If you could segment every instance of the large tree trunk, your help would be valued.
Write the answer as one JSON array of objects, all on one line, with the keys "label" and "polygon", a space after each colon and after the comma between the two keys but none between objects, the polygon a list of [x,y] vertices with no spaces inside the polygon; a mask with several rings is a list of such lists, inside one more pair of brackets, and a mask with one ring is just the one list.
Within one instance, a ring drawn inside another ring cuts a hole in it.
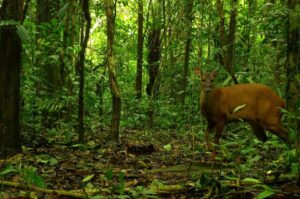
[{"label": "large tree trunk", "polygon": [[121,96],[118,84],[117,83],[116,70],[115,57],[113,48],[114,44],[115,19],[115,14],[116,14],[114,1],[112,0],[105,0],[105,4],[107,21],[107,55],[108,63],[107,61],[109,76],[110,86],[112,97],[112,118],[110,130],[110,137],[111,141],[115,141],[117,144],[120,140],[119,139],[119,130],[121,114]]},{"label": "large tree trunk", "polygon": [[[16,25],[6,25],[4,26],[0,26],[0,158],[2,158],[22,152],[21,145],[19,117],[20,111],[20,87],[21,65],[21,56],[22,46],[21,41],[17,33]],[[23,13],[23,0],[3,0],[1,7],[0,20],[10,20],[21,21]]]},{"label": "large tree trunk", "polygon": [[86,139],[85,140],[84,129],[84,68],[85,54],[89,37],[91,25],[91,19],[89,9],[89,0],[82,0],[81,4],[82,8],[82,12],[83,12],[86,24],[86,25],[82,27],[82,31],[81,46],[81,50],[79,54],[79,59],[76,65],[76,68],[78,72],[79,78],[79,87],[78,106],[78,131],[79,137],[78,141],[81,143],[84,143]]},{"label": "large tree trunk", "polygon": [[288,27],[287,44],[288,42],[287,51],[287,62],[286,66],[287,84],[286,92],[287,108],[290,111],[296,111],[297,99],[299,94],[298,89],[300,89],[299,84],[297,80],[297,74],[299,73],[300,69],[300,64],[299,60],[300,58],[299,51],[300,47],[299,34],[299,23],[300,23],[298,19],[299,15],[299,12],[297,17],[296,11],[297,0],[289,0],[288,5],[290,10],[290,14],[288,20]]},{"label": "large tree trunk", "polygon": [[[288,27],[287,44],[288,42],[287,51],[287,61],[286,65],[287,83],[286,93],[287,107],[288,111],[295,113],[299,118],[300,112],[299,104],[300,98],[300,83],[298,78],[297,80],[297,76],[299,76],[300,66],[300,23],[299,19],[300,15],[297,11],[297,6],[299,6],[298,0],[288,0],[288,5],[290,13],[288,19]],[[298,161],[298,177],[297,184],[300,185],[300,131],[299,127],[300,123],[299,119],[290,119],[289,124],[290,128],[297,129],[297,138],[296,145],[297,143]]]},{"label": "large tree trunk", "polygon": [[142,0],[138,0],[138,36],[137,55],[137,63],[136,80],[135,84],[136,94],[136,98],[139,99],[142,97],[142,77],[143,59],[143,36],[143,2]]}]

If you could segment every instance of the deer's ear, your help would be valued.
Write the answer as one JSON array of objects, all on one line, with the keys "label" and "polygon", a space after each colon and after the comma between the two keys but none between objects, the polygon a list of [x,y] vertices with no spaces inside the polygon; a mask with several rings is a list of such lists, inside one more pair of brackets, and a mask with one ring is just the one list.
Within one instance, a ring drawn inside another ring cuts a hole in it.
[{"label": "deer's ear", "polygon": [[196,74],[200,77],[201,77],[202,73],[199,67],[197,67],[194,69]]},{"label": "deer's ear", "polygon": [[217,75],[217,71],[215,70],[214,69],[211,73],[211,74],[214,79]]}]

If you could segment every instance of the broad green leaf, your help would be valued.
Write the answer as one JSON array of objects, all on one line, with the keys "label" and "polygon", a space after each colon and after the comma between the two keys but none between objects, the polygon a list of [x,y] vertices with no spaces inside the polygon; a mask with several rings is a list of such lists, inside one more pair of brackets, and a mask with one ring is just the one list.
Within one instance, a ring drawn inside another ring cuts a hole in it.
[{"label": "broad green leaf", "polygon": [[257,180],[259,179],[251,178],[246,178],[241,181],[248,183],[261,184],[261,181]]},{"label": "broad green leaf", "polygon": [[27,167],[29,168],[24,168],[23,171],[23,178],[27,183],[36,185],[37,186],[43,188],[45,188],[45,184],[43,179],[38,175],[37,170],[36,168],[32,167]]},{"label": "broad green leaf", "polygon": [[69,4],[69,3],[66,3],[58,12],[58,16],[62,17],[65,15],[67,8],[68,10]]},{"label": "broad green leaf", "polygon": [[296,175],[298,172],[298,163],[292,163],[291,166],[291,174]]},{"label": "broad green leaf", "polygon": [[8,165],[5,169],[0,172],[0,176],[3,176],[10,173],[16,173],[17,171],[12,165]]},{"label": "broad green leaf", "polygon": [[119,190],[119,194],[122,195],[124,194],[125,190],[125,179],[124,181],[125,177],[125,175],[122,171],[119,175],[119,187],[118,185]]},{"label": "broad green leaf", "polygon": [[87,176],[81,181],[85,183],[86,182],[90,181],[95,175],[96,174],[92,174]]},{"label": "broad green leaf", "polygon": [[59,161],[55,158],[51,157],[49,161],[49,164],[52,166],[57,164],[58,162]]},{"label": "broad green leaf", "polygon": [[172,148],[171,144],[166,144],[168,145],[164,145],[163,148],[165,151],[170,151]]},{"label": "broad green leaf", "polygon": [[273,195],[274,195],[274,192],[271,190],[266,190],[262,192],[257,196],[257,199],[264,199]]},{"label": "broad green leaf", "polygon": [[231,76],[229,76],[222,82],[222,86],[230,85],[229,84],[229,83],[231,80],[232,79]]},{"label": "broad green leaf", "polygon": [[10,20],[1,20],[0,22],[0,26],[5,26],[16,25],[20,24],[20,21]]},{"label": "broad green leaf", "polygon": [[41,154],[36,156],[35,157],[36,161],[40,163],[54,165],[58,163],[58,160],[55,158],[47,154]]},{"label": "broad green leaf", "polygon": [[23,25],[19,24],[15,27],[17,27],[17,31],[18,35],[23,42],[30,41],[30,37],[27,30],[26,29]]},{"label": "broad green leaf", "polygon": [[113,169],[110,168],[107,170],[105,175],[108,180],[112,180],[113,176]]}]

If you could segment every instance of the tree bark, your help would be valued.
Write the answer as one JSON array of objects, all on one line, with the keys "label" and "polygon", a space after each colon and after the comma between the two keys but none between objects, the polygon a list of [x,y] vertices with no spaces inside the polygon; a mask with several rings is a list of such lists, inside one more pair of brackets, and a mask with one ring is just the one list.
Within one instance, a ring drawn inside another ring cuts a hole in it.
[{"label": "tree bark", "polygon": [[222,0],[217,0],[216,6],[217,6],[218,13],[220,22],[219,23],[219,33],[220,37],[219,42],[221,51],[222,52],[218,54],[218,57],[220,65],[224,66],[226,71],[227,71],[233,80],[236,85],[238,81],[233,72],[232,68],[233,52],[233,48],[235,36],[236,21],[237,7],[236,9],[237,0],[232,0],[232,8],[230,20],[229,31],[227,38],[226,39],[225,30],[225,18],[224,13],[223,4]]},{"label": "tree bark", "polygon": [[153,95],[157,97],[159,85],[159,82],[156,82],[159,71],[160,60],[161,54],[160,55],[161,47],[161,41],[160,39],[161,31],[160,27],[152,27],[148,38],[148,47],[149,51],[148,58],[148,66],[149,82],[148,82],[146,91],[149,97]]},{"label": "tree bark", "polygon": [[[0,26],[0,158],[4,158],[8,156],[14,155],[22,151],[21,144],[19,119],[20,111],[20,89],[21,67],[21,58],[22,46],[21,41],[17,33],[17,29],[15,25],[7,25],[3,26]],[[1,7],[0,20],[9,20],[22,21],[23,13],[23,0],[3,0]]]},{"label": "tree bark", "polygon": [[[77,12],[78,7],[74,0],[67,0],[68,6],[68,7],[65,18],[65,25],[63,33],[63,49],[61,53],[60,60],[61,58],[61,64],[60,68],[61,72],[62,82],[65,88],[67,88],[67,96],[73,96],[74,94],[73,88],[74,88],[73,80],[72,80],[71,76],[74,72],[76,70],[75,65],[76,65],[75,60],[75,56],[67,50],[74,47],[74,38],[78,35],[76,31],[75,16]],[[66,120],[70,120],[73,113],[74,108],[73,104],[69,101],[67,101],[66,107],[67,111],[64,115]]]},{"label": "tree bark", "polygon": [[[41,77],[42,80],[36,82],[37,96],[41,97],[45,99],[57,99],[58,93],[60,92],[63,85],[63,78],[61,75],[61,64],[57,62],[55,63],[49,59],[43,60],[37,56],[36,65],[40,65],[36,69]],[[43,23],[49,24],[53,18],[55,18],[60,5],[59,0],[36,0],[36,23],[39,25],[45,24]],[[45,41],[54,42],[55,38],[54,36],[56,33],[49,28],[46,30],[37,26],[37,30],[38,34],[36,34],[37,48],[42,53],[46,56],[56,55],[57,51],[56,46],[52,46],[48,44],[44,45]],[[56,122],[60,116],[60,111],[58,110],[50,111],[45,108],[42,111],[42,124],[45,128],[49,128],[54,127]],[[45,93],[44,95],[41,93]]]},{"label": "tree bark", "polygon": [[184,105],[185,101],[186,92],[188,80],[189,66],[190,55],[190,51],[192,39],[192,32],[193,14],[193,0],[187,0],[186,5],[185,11],[186,15],[185,17],[186,31],[185,36],[186,34],[186,39],[184,57],[184,64],[182,80],[182,87],[181,100],[181,104]]},{"label": "tree bark", "polygon": [[[287,60],[286,67],[287,83],[286,92],[287,110],[293,113],[298,117],[300,116],[300,109],[299,105],[300,97],[300,83],[298,78],[297,80],[297,76],[299,76],[300,66],[300,20],[299,22],[300,15],[297,11],[297,6],[299,6],[299,0],[288,0],[289,14],[288,21],[287,50]],[[289,124],[290,128],[297,129],[297,138],[296,145],[297,143],[298,161],[298,177],[297,184],[300,185],[300,128],[299,130],[300,123],[299,119],[290,119]]]},{"label": "tree bark", "polygon": [[79,55],[79,59],[76,65],[79,77],[79,86],[78,107],[78,128],[79,140],[78,138],[79,143],[83,143],[86,141],[84,131],[84,67],[85,55],[90,33],[91,23],[91,19],[89,9],[89,0],[82,0],[81,4],[82,8],[82,10],[86,24],[82,29],[81,49]]},{"label": "tree bark", "polygon": [[248,70],[249,59],[252,46],[253,42],[254,44],[253,39],[255,38],[255,34],[253,37],[252,32],[255,32],[255,28],[256,24],[252,27],[251,20],[255,15],[256,5],[256,0],[250,0],[247,2],[244,3],[248,3],[247,20],[247,21],[244,26],[244,30],[242,38],[244,45],[244,54],[243,58],[244,62],[243,64],[246,70]]},{"label": "tree bark", "polygon": [[222,0],[216,0],[216,4],[219,17],[219,24],[218,28],[219,34],[219,43],[220,51],[217,56],[220,64],[221,66],[225,66],[225,55],[226,55],[224,47],[225,47],[226,40],[225,31],[225,19],[223,7],[223,3]]},{"label": "tree bark", "polygon": [[[234,49],[235,37],[236,27],[237,5],[237,0],[232,0],[232,8],[230,17],[229,30],[229,31],[227,39],[227,54],[226,65],[227,69],[230,73],[231,74],[233,73],[232,69],[233,67]],[[233,74],[232,76],[235,83],[239,83],[238,82],[235,76]]]},{"label": "tree bark", "polygon": [[143,31],[143,2],[142,0],[138,0],[138,36],[137,55],[137,63],[136,80],[135,84],[136,94],[136,98],[139,99],[142,97],[142,77],[143,59],[143,42],[144,38]]},{"label": "tree bark", "polygon": [[119,132],[121,113],[121,96],[118,84],[117,82],[116,71],[115,57],[113,48],[114,44],[115,21],[115,16],[116,14],[114,1],[112,0],[106,0],[104,1],[105,5],[107,21],[107,57],[108,63],[107,61],[109,76],[110,87],[112,96],[112,118],[110,130],[110,137],[111,141],[113,141],[117,143],[119,143]]},{"label": "tree bark", "polygon": [[154,125],[154,118],[155,102],[155,98],[157,97],[159,89],[159,85],[160,83],[158,78],[159,70],[161,55],[161,14],[160,3],[159,1],[155,1],[152,5],[152,23],[150,27],[148,38],[148,52],[149,50],[148,57],[148,69],[149,81],[147,85],[146,92],[149,97],[148,112],[148,127],[153,129]]}]

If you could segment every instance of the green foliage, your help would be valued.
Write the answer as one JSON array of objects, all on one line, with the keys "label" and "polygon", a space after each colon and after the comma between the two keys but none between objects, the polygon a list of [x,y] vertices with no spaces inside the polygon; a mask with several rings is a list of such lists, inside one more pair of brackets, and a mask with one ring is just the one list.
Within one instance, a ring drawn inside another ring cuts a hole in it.
[{"label": "green foliage", "polygon": [[129,193],[132,197],[132,198],[136,199],[143,198],[159,198],[156,194],[156,193],[142,186],[138,186],[134,189],[130,189]]},{"label": "green foliage", "polygon": [[122,172],[120,172],[119,175],[119,180],[118,191],[120,195],[123,195],[125,191],[125,174]]},{"label": "green foliage", "polygon": [[32,167],[26,167],[21,170],[22,176],[26,183],[32,184],[42,188],[45,188],[45,183],[43,179],[38,175],[37,170],[36,168]]},{"label": "green foliage", "polygon": [[219,187],[219,183],[211,173],[208,173],[204,172],[196,182],[196,190],[199,189],[203,189],[209,187],[211,187],[211,189],[215,189],[218,185]]},{"label": "green foliage", "polygon": [[21,23],[19,21],[11,20],[1,20],[0,22],[0,26],[13,26],[18,25]]},{"label": "green foliage", "polygon": [[[161,29],[161,58],[159,62],[160,68],[157,81],[159,91],[153,102],[155,131],[170,130],[189,140],[191,134],[200,144],[196,142],[196,152],[189,151],[192,147],[186,143],[180,147],[185,152],[205,159],[208,153],[203,142],[206,123],[200,114],[199,99],[199,80],[193,73],[193,68],[199,65],[204,71],[217,70],[219,74],[215,85],[224,86],[232,84],[231,78],[220,64],[216,55],[225,53],[226,45],[224,49],[219,48],[219,18],[214,1],[194,1],[189,64],[188,84],[185,94],[182,86],[183,78],[184,52],[187,40],[185,15],[183,7],[187,5],[187,1],[155,1],[152,10],[148,1],[144,1],[144,39],[142,99],[136,99],[134,86],[136,73],[137,35],[137,5],[136,1],[122,0],[116,2],[116,19],[114,52],[116,56],[116,73],[121,92],[122,106],[121,129],[142,129],[144,134],[153,133],[147,129],[150,99],[145,92],[148,81],[148,46],[152,43],[147,41],[150,25]],[[0,29],[4,26],[16,26],[17,32],[23,43],[21,92],[22,102],[21,123],[34,129],[37,134],[32,134],[33,139],[39,134],[50,136],[63,136],[68,141],[73,141],[77,125],[78,89],[79,80],[76,71],[76,63],[80,49],[80,38],[82,23],[82,17],[78,9],[80,5],[62,4],[55,17],[48,22],[37,25],[35,19],[35,4],[33,3],[24,24],[11,20],[0,20]],[[263,1],[239,2],[238,9],[236,36],[234,47],[233,71],[240,82],[259,82],[273,87],[276,92],[284,97],[286,77],[285,75],[287,22],[287,15],[296,13],[290,13],[283,1],[277,1],[273,4]],[[271,135],[266,143],[259,142],[246,124],[229,125],[219,147],[218,161],[232,163],[238,173],[228,173],[215,176],[210,173],[202,173],[196,182],[196,190],[208,189],[212,191],[228,192],[229,186],[222,182],[222,178],[252,183],[261,189],[256,198],[266,198],[272,196],[276,191],[262,183],[267,172],[285,171],[294,178],[299,170],[298,158],[296,149],[290,149]],[[107,71],[105,13],[103,1],[93,0],[90,7],[92,22],[91,36],[86,54],[85,67],[84,122],[87,135],[93,138],[104,127],[108,129],[111,122],[112,104],[108,73]],[[0,173],[1,177],[18,174],[28,183],[45,188],[45,184],[34,167],[18,168],[9,165]],[[111,167],[105,174],[106,180],[110,183],[112,192],[120,197],[130,197],[125,195],[125,172],[115,173]],[[153,190],[140,186],[128,191],[132,198],[158,198]],[[34,160],[42,164],[57,165],[59,160],[44,154],[36,155]],[[232,7],[230,1],[224,1],[225,32],[228,33],[229,18]],[[169,155],[177,149],[168,141],[159,147]],[[283,110],[286,119],[294,122],[300,119],[298,115]],[[72,149],[89,150],[86,145],[74,144]],[[291,140],[296,140],[296,129],[289,128]],[[82,182],[88,184],[95,174],[84,177]],[[153,184],[158,187],[165,184],[157,179]],[[243,109],[245,105],[239,105],[233,112]],[[71,7],[75,9],[74,16],[69,16]],[[49,78],[60,76],[56,81],[50,82]],[[181,99],[182,93],[186,95],[184,105]],[[170,137],[162,135],[160,139],[165,139]],[[47,70],[56,72],[47,74]],[[300,99],[296,107],[300,108]],[[168,160],[169,156],[161,158]]]},{"label": "green foliage", "polygon": [[45,183],[43,179],[37,172],[37,168],[33,167],[19,167],[17,168],[11,165],[7,165],[5,169],[0,172],[0,177],[5,177],[6,175],[13,174],[17,174],[23,178],[23,179],[26,183],[34,185],[38,187],[45,188]]},{"label": "green foliage", "polygon": [[36,161],[39,163],[48,164],[52,166],[58,164],[58,160],[56,158],[49,156],[51,155],[45,154],[42,154],[35,156]]},{"label": "green foliage", "polygon": [[105,175],[108,180],[112,180],[113,178],[113,168],[112,170],[111,168],[107,170]]},{"label": "green foliage", "polygon": [[0,176],[4,176],[9,174],[12,173],[16,173],[17,172],[17,168],[16,170],[12,165],[7,165],[5,169],[4,169],[0,172]]},{"label": "green foliage", "polygon": [[22,25],[18,25],[16,26],[17,28],[17,32],[19,36],[23,42],[29,42],[31,41],[31,37],[30,37],[28,32],[24,26]]},{"label": "green foliage", "polygon": [[112,180],[114,180],[114,176],[113,169],[111,169],[111,168],[107,170],[105,176],[107,180],[111,183],[111,187],[112,193],[115,193],[121,196],[123,195],[126,198],[124,195],[125,193],[125,174],[124,172],[120,172],[118,175],[118,181],[115,185],[115,182]]},{"label": "green foliage", "polygon": [[[199,124],[198,87],[198,79],[193,77],[192,68],[199,65],[205,70],[219,69],[218,85],[230,85],[230,78],[214,58],[222,50],[214,45],[217,36],[213,29],[219,24],[218,14],[213,3],[205,3],[201,2],[194,2],[194,25],[192,29],[192,49],[190,53],[190,77],[188,83],[185,105],[180,104],[179,97],[182,93],[181,86],[183,68],[184,32],[185,22],[179,20],[182,14],[178,5],[172,2],[166,2],[169,7],[165,10],[166,14],[171,13],[162,25],[168,24],[173,31],[174,36],[170,38],[166,33],[163,38],[160,77],[161,84],[159,95],[155,101],[155,127],[164,129],[173,128],[181,128],[188,124]],[[75,72],[74,63],[71,58],[77,56],[79,51],[79,44],[63,47],[62,33],[65,27],[64,21],[62,17],[66,16],[70,5],[67,3],[62,6],[58,13],[59,18],[54,18],[48,23],[43,23],[39,25],[33,25],[30,18],[25,21],[24,28],[20,27],[22,38],[34,38],[36,28],[43,37],[38,38],[39,46],[35,46],[33,41],[26,45],[30,48],[25,48],[27,59],[25,59],[22,89],[25,104],[23,110],[25,124],[33,122],[32,115],[37,115],[37,121],[41,121],[40,116],[44,110],[51,112],[62,112],[71,115],[72,121],[68,120],[72,125],[60,125],[68,128],[76,123],[77,91],[78,82]],[[235,48],[235,62],[233,68],[241,82],[260,82],[268,84],[273,81],[272,73],[276,55],[272,41],[284,42],[285,29],[279,28],[286,22],[282,16],[287,16],[286,8],[280,4],[273,5],[264,5],[260,2],[255,2],[256,13],[252,13],[247,4],[239,6],[237,25],[238,31]],[[137,35],[136,26],[136,3],[129,1],[118,2],[117,6],[120,11],[116,16],[116,34],[114,51],[116,52],[117,70],[118,81],[121,88],[122,102],[122,118],[121,125],[125,128],[142,128],[148,125],[148,99],[144,91],[147,83],[147,51],[146,44],[144,49],[143,90],[143,97],[140,101],[135,99],[134,80],[135,80]],[[105,126],[110,124],[111,102],[111,96],[109,89],[108,79],[105,67],[106,39],[106,34],[103,2],[94,0],[91,4],[92,19],[94,25],[91,36],[91,44],[87,51],[85,80],[86,78],[85,93],[85,125],[90,130],[98,128],[100,124]],[[37,85],[41,85],[41,89],[49,85],[41,75],[43,68],[31,66],[52,65],[61,65],[62,61],[72,84],[72,90],[67,90],[65,87],[53,97],[49,97],[43,90],[37,95]],[[227,24],[231,7],[229,2],[225,2],[224,7]],[[97,92],[96,85],[101,81],[102,97]],[[250,29],[250,37],[248,42],[244,37]],[[201,48],[203,54],[199,60],[198,52]],[[148,26],[151,21],[145,21],[145,31]],[[251,46],[250,51],[246,53],[249,41]],[[283,56],[279,61],[281,66],[284,62]],[[244,60],[248,60],[247,67],[244,67]],[[102,105],[98,104],[100,100],[104,101]],[[144,6],[145,14],[148,8]],[[98,115],[101,109],[103,115]],[[58,123],[64,123],[63,119]],[[264,14],[268,11],[268,15]]]},{"label": "green foliage", "polygon": [[264,199],[269,197],[275,194],[272,190],[273,189],[269,188],[260,193],[259,194],[257,197],[257,199]]}]

